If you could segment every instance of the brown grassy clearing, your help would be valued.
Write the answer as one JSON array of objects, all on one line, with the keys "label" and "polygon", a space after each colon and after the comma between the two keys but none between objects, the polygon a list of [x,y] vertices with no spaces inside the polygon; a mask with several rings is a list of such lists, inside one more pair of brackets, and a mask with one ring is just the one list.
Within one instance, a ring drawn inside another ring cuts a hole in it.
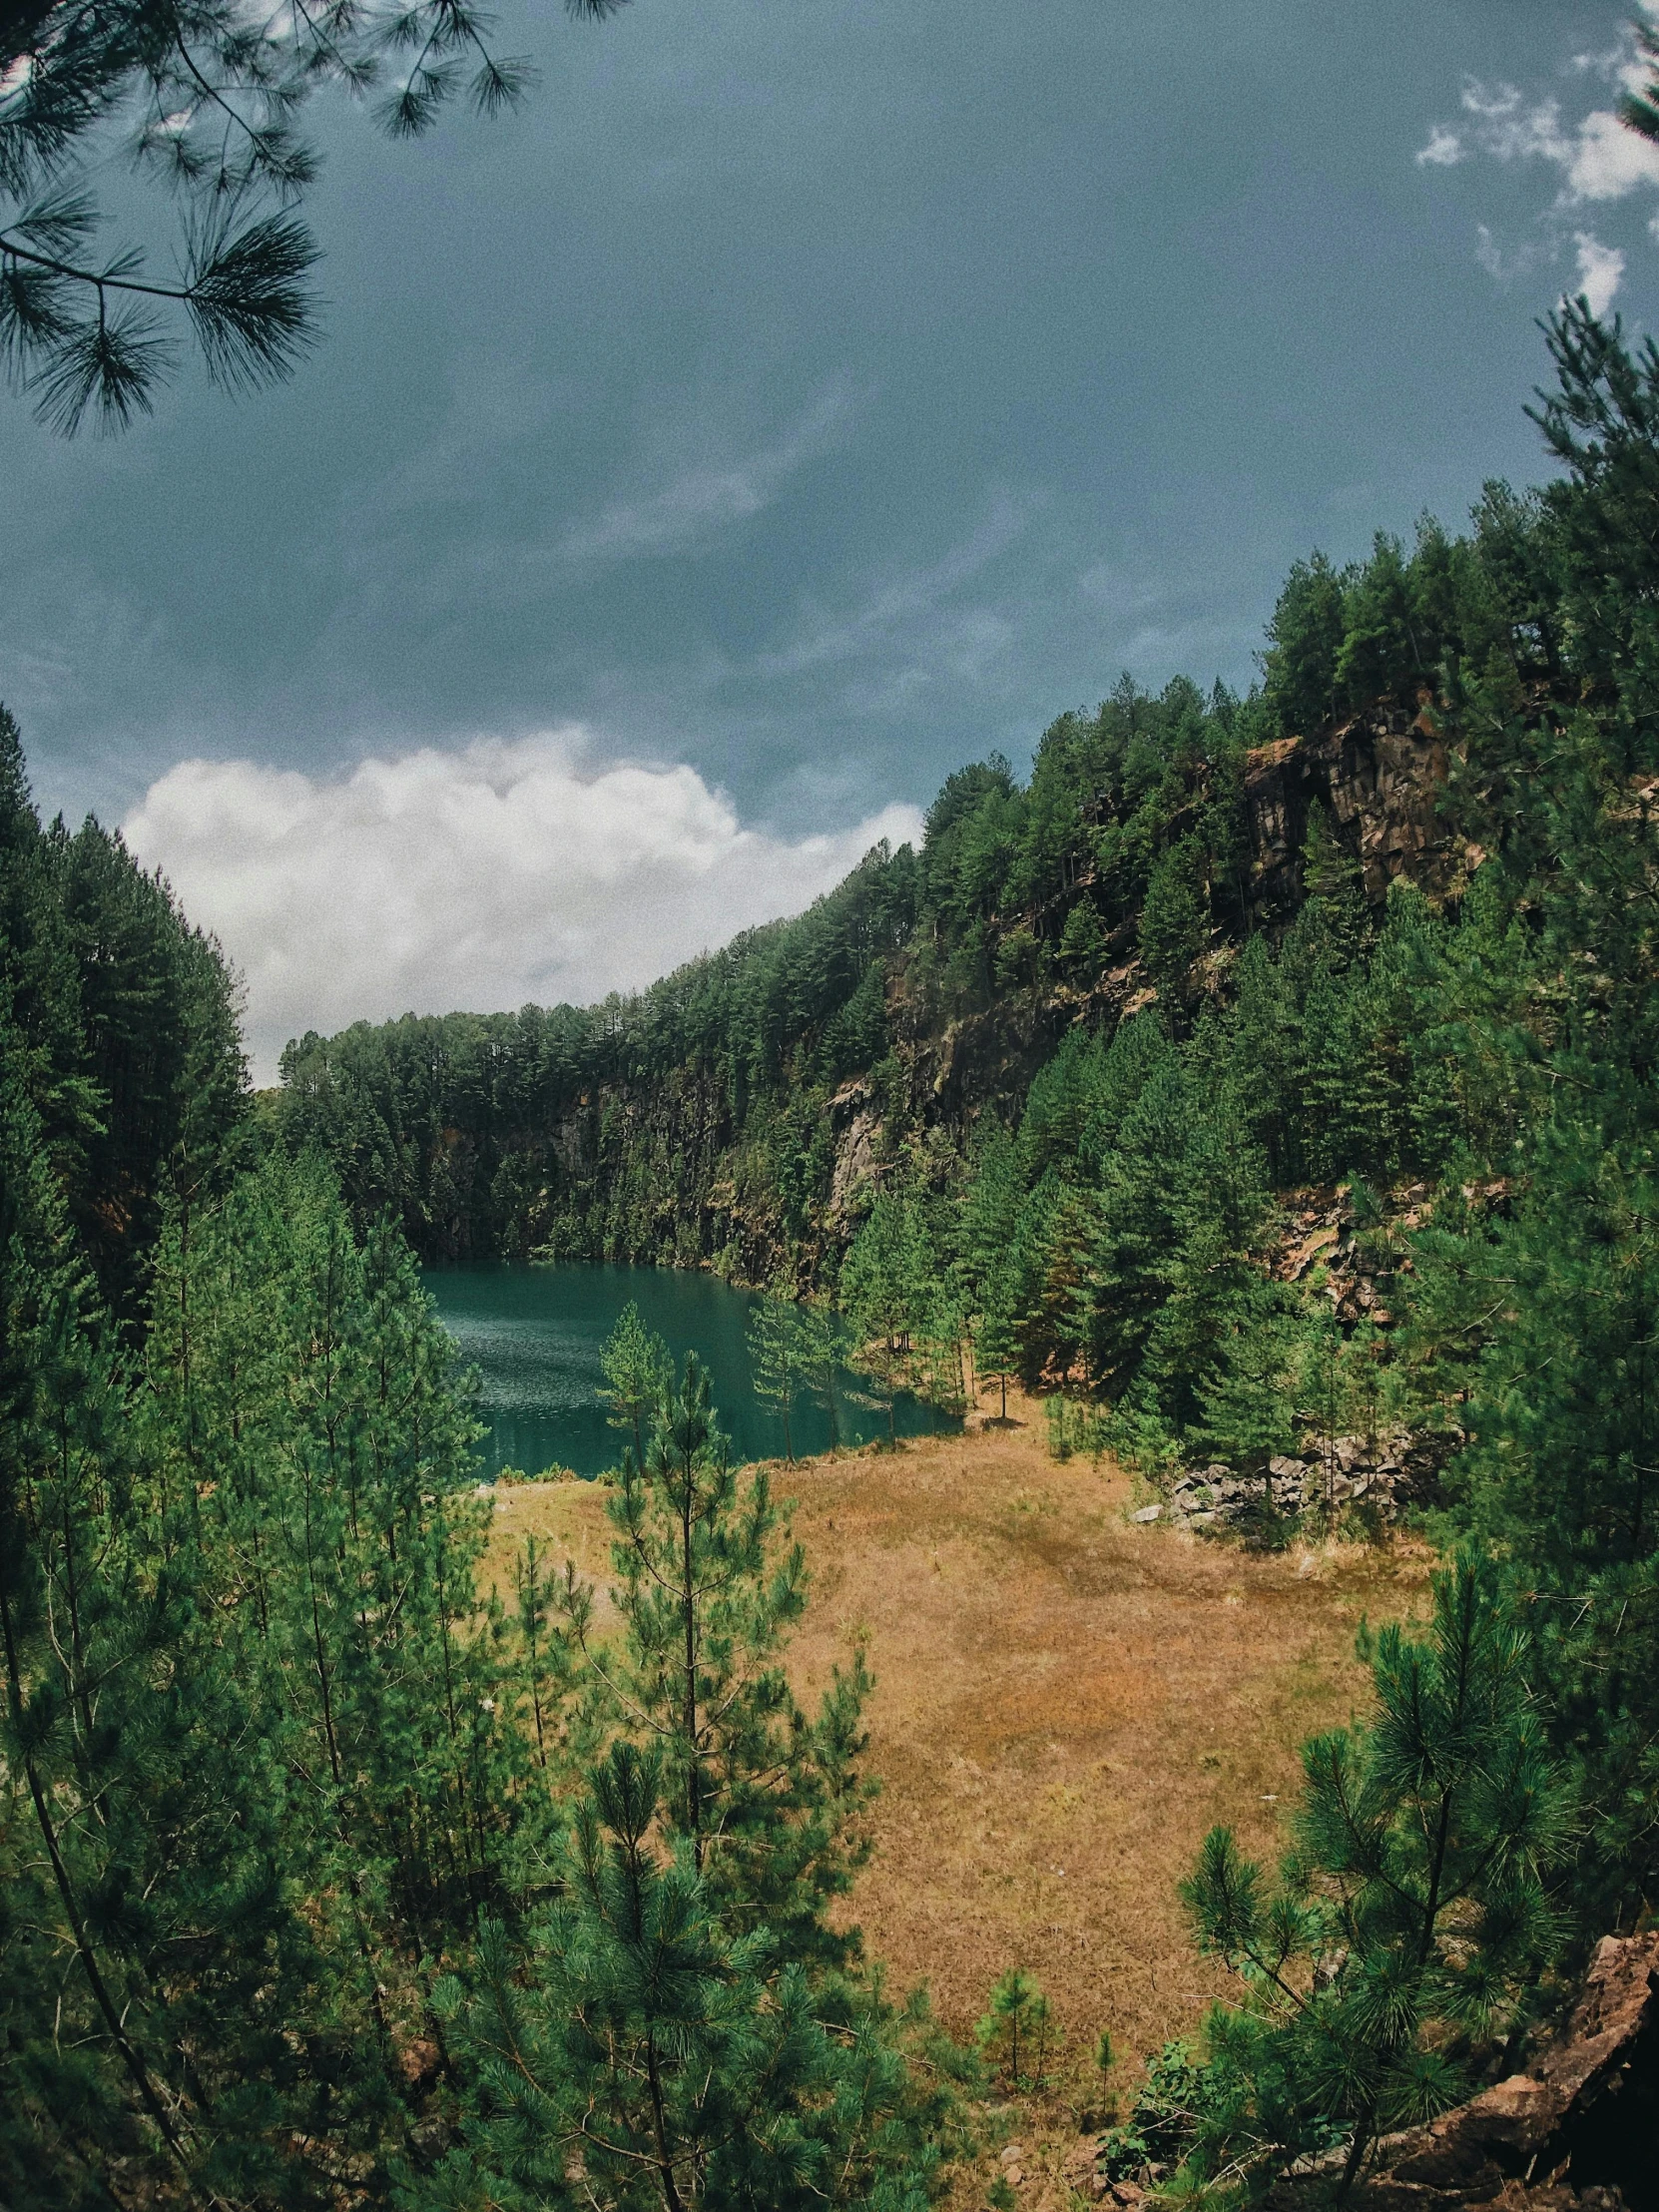
[{"label": "brown grassy clearing", "polygon": [[[868,1709],[869,1765],[884,1785],[873,1814],[874,1853],[852,1900],[871,1956],[885,1960],[895,1990],[925,1979],[944,2025],[966,2037],[996,1976],[1018,1962],[1042,1983],[1067,2040],[1058,2096],[1027,2115],[1024,2203],[1065,2202],[1051,2178],[1066,2130],[1066,2100],[1099,2101],[1089,2055],[1102,2026],[1127,2060],[1196,2025],[1222,1977],[1192,1953],[1175,1891],[1207,1829],[1226,1820],[1254,1853],[1276,1854],[1280,1807],[1297,1788],[1297,1745],[1311,1731],[1349,1718],[1365,1687],[1353,1650],[1358,1623],[1420,1611],[1430,1557],[1420,1545],[1325,1545],[1267,1557],[1126,1517],[1136,1501],[1131,1478],[1110,1462],[1049,1460],[1038,1406],[1009,1398],[1013,1425],[775,1469],[814,1572],[813,1597],[791,1661],[800,1692],[810,1697],[861,1637],[877,1684]],[[504,1585],[516,1541],[532,1530],[604,1582],[610,1537],[595,1484],[519,1484],[499,1495],[489,1564]],[[963,2179],[951,2202],[982,2202],[984,2169]]]}]

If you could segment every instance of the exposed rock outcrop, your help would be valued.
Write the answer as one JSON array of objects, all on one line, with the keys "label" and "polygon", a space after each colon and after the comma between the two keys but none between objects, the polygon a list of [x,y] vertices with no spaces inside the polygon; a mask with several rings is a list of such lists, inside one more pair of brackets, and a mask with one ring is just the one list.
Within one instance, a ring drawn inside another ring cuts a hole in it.
[{"label": "exposed rock outcrop", "polygon": [[1625,1937],[1605,1937],[1597,1948],[1577,2005],[1561,2033],[1529,2070],[1509,2076],[1421,2129],[1390,2139],[1383,2147],[1380,2170],[1355,2196],[1357,2212],[1459,2212],[1462,2207],[1491,2207],[1491,2212],[1602,2212],[1620,2204],[1630,2212],[1653,2212],[1659,2205],[1659,1931]]},{"label": "exposed rock outcrop", "polygon": [[843,1229],[854,1208],[865,1195],[876,1174],[875,1148],[881,1124],[867,1084],[859,1080],[845,1085],[830,1102],[829,1111],[835,1152],[827,1215],[836,1229]]},{"label": "exposed rock outcrop", "polygon": [[[1600,1941],[1569,2020],[1528,2068],[1498,2081],[1427,2125],[1383,2139],[1367,2176],[1345,2197],[1333,2197],[1346,2159],[1340,2149],[1282,2178],[1267,2194],[1269,2212],[1307,2212],[1336,2201],[1348,2212],[1659,2212],[1659,1931]],[[1087,2133],[1066,2159],[1065,2176],[1080,2197],[1134,2212],[1169,2169],[1149,2166],[1134,2180],[1113,2180],[1103,2159],[1109,2137]]]},{"label": "exposed rock outcrop", "polygon": [[1463,848],[1447,839],[1436,802],[1448,768],[1445,746],[1424,716],[1396,707],[1382,707],[1313,738],[1291,738],[1257,750],[1249,756],[1245,790],[1251,857],[1251,898],[1263,919],[1290,911],[1297,901],[1297,874],[1312,806],[1322,804],[1362,864],[1368,897],[1380,903],[1394,877],[1404,874],[1434,895],[1448,888],[1465,859]]},{"label": "exposed rock outcrop", "polygon": [[1403,1510],[1434,1501],[1444,1441],[1392,1428],[1373,1436],[1341,1435],[1300,1455],[1275,1455],[1261,1472],[1241,1474],[1219,1462],[1183,1471],[1159,1507],[1143,1509],[1135,1518],[1166,1519],[1179,1527],[1247,1530],[1268,1507],[1281,1516],[1318,1512],[1335,1521],[1358,1507],[1383,1522]]}]

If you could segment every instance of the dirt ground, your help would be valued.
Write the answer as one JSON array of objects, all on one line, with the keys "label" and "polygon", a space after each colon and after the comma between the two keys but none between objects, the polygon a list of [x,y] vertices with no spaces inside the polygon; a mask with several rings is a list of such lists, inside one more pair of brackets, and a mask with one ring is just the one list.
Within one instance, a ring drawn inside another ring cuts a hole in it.
[{"label": "dirt ground", "polygon": [[[1011,1423],[774,1470],[813,1569],[813,1596],[792,1660],[800,1692],[809,1697],[861,1637],[877,1684],[868,1708],[869,1766],[883,1784],[874,1812],[875,1851],[852,1900],[870,1956],[885,1960],[894,1990],[925,1980],[944,2025],[967,2037],[995,1978],[1016,1962],[1047,1992],[1065,2039],[1054,2096],[1007,2117],[1024,2149],[1000,2169],[1019,2177],[1021,2205],[1066,2205],[1058,2170],[1080,2107],[1101,2101],[1090,2057],[1102,2027],[1121,2056],[1112,2081],[1127,2088],[1147,2051],[1196,2025],[1222,1977],[1192,1951],[1175,1889],[1212,1824],[1231,1822],[1248,1850],[1273,1858],[1305,1735],[1349,1718],[1365,1691],[1353,1644],[1359,1623],[1421,1612],[1429,1558],[1419,1545],[1319,1545],[1269,1557],[1128,1517],[1147,1498],[1115,1464],[1048,1458],[1040,1406],[1010,1399]],[[532,1529],[603,1581],[609,1539],[597,1486],[522,1484],[498,1494],[491,1565],[504,1578],[516,1543]],[[989,2155],[951,2191],[951,2204],[980,2205],[996,2161]]]}]

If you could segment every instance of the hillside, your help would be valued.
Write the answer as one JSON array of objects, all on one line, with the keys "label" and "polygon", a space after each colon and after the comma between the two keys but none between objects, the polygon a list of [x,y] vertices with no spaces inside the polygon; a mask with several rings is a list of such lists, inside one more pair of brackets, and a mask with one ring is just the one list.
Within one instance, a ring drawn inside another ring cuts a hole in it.
[{"label": "hillside", "polygon": [[1564,1881],[1577,1928],[1619,1926],[1659,1881],[1658,1631],[1659,1000],[1659,351],[1634,351],[1578,302],[1549,325],[1553,385],[1534,412],[1556,476],[1536,492],[1489,485],[1461,535],[1429,522],[1342,571],[1315,554],[1287,577],[1248,697],[1177,678],[1154,698],[1125,678],[1096,710],[1063,713],[1042,736],[1024,782],[994,756],[946,779],[917,850],[877,851],[821,903],[604,1007],[408,1020],[295,1043],[264,1122],[280,1149],[325,1153],[361,1223],[389,1205],[427,1257],[592,1255],[713,1268],[834,1308],[878,1394],[901,1381],[953,1401],[963,1370],[1069,1397],[1059,1440],[1104,1445],[1155,1483],[1170,1515],[1268,1547],[1377,1525],[1389,1493],[1445,1543],[1472,1545],[1511,1575],[1552,1747],[1583,1808]]},{"label": "hillside", "polygon": [[[1428,714],[1381,703],[1314,734],[1249,743],[1284,715],[1179,681],[1154,700],[1126,680],[1094,716],[1063,716],[1043,738],[1028,791],[997,761],[959,772],[937,798],[921,854],[875,848],[839,888],[799,919],[752,931],[631,999],[494,1016],[417,1017],[300,1040],[285,1053],[276,1120],[288,1143],[323,1142],[364,1216],[390,1202],[428,1260],[556,1255],[717,1267],[745,1282],[819,1279],[897,1162],[930,1142],[932,1171],[963,1150],[980,1118],[1016,1116],[1034,1076],[1073,1031],[1092,1035],[1159,997],[1185,1024],[1197,1006],[1222,996],[1241,942],[1257,931],[1277,940],[1303,904],[1309,830],[1353,862],[1367,902],[1380,911],[1396,878],[1442,896],[1465,878],[1465,849],[1440,817],[1447,751]],[[1171,950],[1141,941],[1152,878],[1185,938]]]}]

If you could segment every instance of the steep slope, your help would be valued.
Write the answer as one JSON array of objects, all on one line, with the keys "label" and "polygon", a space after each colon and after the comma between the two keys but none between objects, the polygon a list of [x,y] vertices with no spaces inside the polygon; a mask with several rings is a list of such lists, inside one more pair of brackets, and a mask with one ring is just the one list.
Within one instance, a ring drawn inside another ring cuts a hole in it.
[{"label": "steep slope", "polygon": [[[420,1017],[298,1041],[286,1053],[276,1121],[288,1145],[322,1144],[363,1215],[392,1203],[416,1247],[432,1260],[549,1254],[716,1266],[745,1281],[816,1280],[907,1149],[959,1157],[980,1117],[1016,1115],[1036,1074],[1071,1031],[1103,1029],[1160,997],[1181,1025],[1225,987],[1230,962],[1252,931],[1279,935],[1300,908],[1310,825],[1329,824],[1336,849],[1354,854],[1374,903],[1401,876],[1442,894],[1460,881],[1461,852],[1436,815],[1447,751],[1426,715],[1383,704],[1315,736],[1247,745],[1263,710],[1177,682],[1155,701],[1125,685],[1092,717],[1064,716],[1045,737],[1028,792],[997,761],[953,776],[933,809],[922,853],[876,847],[840,887],[799,919],[755,930],[631,999],[511,1015]],[[1141,940],[1149,883],[1171,892],[1172,863],[1191,873],[1197,907],[1178,978]]]}]

